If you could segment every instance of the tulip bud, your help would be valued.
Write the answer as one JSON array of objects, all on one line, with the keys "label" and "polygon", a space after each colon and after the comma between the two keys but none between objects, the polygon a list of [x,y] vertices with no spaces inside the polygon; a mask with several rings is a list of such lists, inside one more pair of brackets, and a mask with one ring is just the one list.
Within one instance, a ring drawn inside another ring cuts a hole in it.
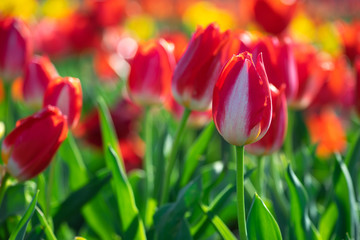
[{"label": "tulip bud", "polygon": [[48,57],[35,56],[31,60],[26,66],[24,76],[22,88],[23,96],[24,100],[30,105],[37,106],[42,106],[45,91],[48,85],[52,79],[58,76],[58,74],[54,66],[50,61]]},{"label": "tulip bud", "polygon": [[21,75],[26,64],[30,57],[32,52],[32,48],[30,42],[30,31],[26,25],[20,19],[14,18],[6,18],[0,21],[0,76],[5,80],[12,80]]},{"label": "tulip bud", "polygon": [[135,102],[144,105],[160,104],[164,102],[166,98],[170,95],[170,87],[175,61],[172,50],[172,46],[168,44],[165,40],[161,39],[160,40],[151,42],[140,46],[134,58],[131,63],[131,69],[129,77],[128,86],[129,91],[132,98]]},{"label": "tulip bud", "polygon": [[287,104],[285,95],[284,91],[284,87],[279,90],[271,84],[270,85],[271,95],[273,111],[272,112],[272,118],[270,126],[267,132],[262,139],[254,143],[250,144],[245,147],[248,152],[255,155],[269,155],[276,151],[280,149],[283,143],[285,137],[287,126]]},{"label": "tulip bud", "polygon": [[234,145],[241,146],[255,142],[261,139],[267,131],[270,125],[272,114],[272,105],[270,95],[269,83],[267,78],[261,53],[257,58],[256,67],[252,59],[252,55],[246,51],[238,55],[234,55],[228,62],[223,69],[214,89],[213,96],[213,104],[212,109],[214,122],[219,132],[227,142]]},{"label": "tulip bud", "polygon": [[79,120],[81,112],[82,104],[82,93],[80,81],[79,79],[71,77],[58,77],[50,82],[46,91],[45,92],[43,106],[51,105],[59,108],[63,114],[63,115],[67,116],[68,125],[74,128],[77,124]]},{"label": "tulip bud", "polygon": [[6,169],[9,173],[20,181],[24,181],[33,178],[45,169],[49,164],[53,156],[60,145],[66,138],[68,129],[66,119],[56,107],[48,106],[37,113],[25,119],[18,121],[16,127],[4,140],[2,146],[2,158]]},{"label": "tulip bud", "polygon": [[218,27],[214,24],[210,24],[206,29],[198,28],[196,32],[193,35],[185,52],[179,61],[175,69],[172,81],[172,93],[177,102],[186,107],[192,110],[199,111],[204,111],[208,109],[211,102],[213,89],[225,62],[221,60],[221,52],[222,48],[229,38],[229,32],[221,33]]}]

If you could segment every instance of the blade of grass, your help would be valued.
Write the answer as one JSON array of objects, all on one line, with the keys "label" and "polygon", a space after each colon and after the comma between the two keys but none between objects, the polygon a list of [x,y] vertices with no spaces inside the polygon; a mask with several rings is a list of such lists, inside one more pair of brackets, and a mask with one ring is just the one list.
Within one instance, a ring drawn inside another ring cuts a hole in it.
[{"label": "blade of grass", "polygon": [[18,224],[17,225],[15,229],[11,234],[9,240],[19,240],[24,239],[25,233],[29,222],[33,215],[37,201],[39,193],[39,191],[37,191],[37,192],[34,196],[31,203],[30,204],[25,213]]}]

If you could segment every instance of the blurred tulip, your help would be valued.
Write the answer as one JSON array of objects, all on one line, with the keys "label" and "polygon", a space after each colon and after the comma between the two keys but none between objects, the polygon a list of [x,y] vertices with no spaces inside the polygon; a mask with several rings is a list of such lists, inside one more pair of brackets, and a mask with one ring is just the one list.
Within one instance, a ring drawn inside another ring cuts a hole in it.
[{"label": "blurred tulip", "polygon": [[344,49],[344,52],[350,60],[350,61],[354,62],[355,59],[357,55],[360,55],[360,21],[355,21],[351,23],[339,22],[338,22],[336,26],[340,34],[341,41]]},{"label": "blurred tulip", "polygon": [[280,89],[283,84],[285,85],[285,92],[287,100],[291,102],[295,96],[297,92],[298,88],[298,79],[295,60],[291,42],[290,38],[286,37],[281,39],[274,37],[266,37],[261,39],[255,44],[254,44],[252,52],[253,56],[257,56],[261,52],[263,55],[264,63],[266,70],[267,75],[269,82],[273,84],[276,88]]},{"label": "blurred tulip", "polygon": [[[211,121],[212,116],[211,109],[207,110],[209,111],[191,111],[189,118],[187,121],[187,125],[190,127],[195,128],[199,128],[203,127],[208,123]],[[180,121],[181,118],[185,109],[183,106],[176,102],[174,98],[171,97],[167,102],[166,100],[165,107],[166,109],[173,114],[176,119],[176,120]]]},{"label": "blurred tulip", "polygon": [[322,108],[325,106],[332,106],[336,105],[341,107],[343,111],[344,110],[349,110],[353,106],[355,91],[355,78],[354,74],[352,70],[348,65],[347,60],[344,56],[339,56],[332,59],[327,59],[328,63],[325,63],[326,68],[326,74],[324,82],[318,93],[312,102],[310,107],[315,108]]},{"label": "blurred tulip", "polygon": [[161,39],[156,41],[151,41],[139,46],[137,53],[131,63],[131,68],[128,83],[128,88],[130,95],[135,102],[142,105],[148,105],[161,104],[169,97],[170,93],[171,79],[175,65],[175,60],[173,54],[173,46],[168,44],[165,40]]},{"label": "blurred tulip", "polygon": [[48,57],[38,56],[34,56],[26,66],[25,69],[22,87],[23,99],[30,105],[38,107],[41,107],[43,100],[45,91],[48,85],[52,79],[58,76],[58,74],[54,66],[50,61]]},{"label": "blurred tulip", "polygon": [[267,132],[262,139],[254,143],[248,145],[247,144],[245,148],[249,153],[260,156],[265,155],[269,155],[276,151],[280,149],[283,143],[286,134],[287,126],[287,104],[285,95],[284,88],[279,90],[275,88],[271,83],[270,85],[272,104],[272,117],[270,126]]},{"label": "blurred tulip", "polygon": [[298,109],[303,109],[308,107],[318,93],[324,82],[326,77],[326,69],[329,67],[327,62],[325,59],[321,59],[322,57],[312,45],[303,43],[296,43],[294,49],[294,54],[296,61],[299,86],[297,93],[295,97],[291,103],[291,107]]},{"label": "blurred tulip", "polygon": [[51,105],[58,107],[61,111],[67,118],[68,123],[69,127],[74,128],[77,124],[79,120],[81,112],[82,104],[82,92],[80,80],[76,78],[70,77],[59,77],[52,80],[49,84],[45,92],[43,106]]},{"label": "blurred tulip", "polygon": [[81,53],[92,50],[99,45],[100,39],[98,30],[95,25],[92,21],[91,17],[83,13],[79,12],[75,12],[63,20],[66,28],[66,31],[70,46],[72,53]]},{"label": "blurred tulip", "polygon": [[2,159],[9,173],[20,181],[24,181],[33,178],[44,170],[49,164],[52,158],[60,145],[66,138],[68,129],[66,119],[56,107],[48,106],[39,112],[27,118],[18,121],[16,127],[4,140],[2,146]]},{"label": "blurred tulip", "polygon": [[[114,124],[116,134],[119,140],[125,139],[132,135],[134,135],[136,131],[137,122],[141,114],[141,108],[129,100],[123,99],[114,107],[110,108],[110,113],[112,120]],[[85,117],[78,125],[74,130],[74,134],[78,137],[83,139],[90,144],[98,148],[102,148],[102,141],[100,125],[98,111],[94,110]]]},{"label": "blurred tulip", "polygon": [[174,46],[174,54],[176,62],[180,61],[179,60],[182,56],[185,51],[188,44],[188,40],[185,34],[181,32],[170,32],[168,33],[164,33],[160,35],[160,36],[170,43],[172,43]]},{"label": "blurred tulip", "polygon": [[360,56],[356,59],[355,63],[354,68],[355,66],[356,79],[355,96],[355,109],[359,117],[360,115]]},{"label": "blurred tulip", "polygon": [[68,34],[68,28],[66,24],[66,21],[44,18],[34,26],[32,30],[34,32],[33,36],[35,48],[39,53],[45,54],[49,56],[58,58],[66,56],[70,51],[70,42]]},{"label": "blurred tulip", "polygon": [[262,26],[262,28],[267,32],[276,35],[282,33],[286,29],[293,17],[295,13],[296,8],[298,4],[298,0],[254,0],[253,7],[254,18],[257,23]]},{"label": "blurred tulip", "polygon": [[109,53],[102,50],[97,50],[94,56],[94,70],[99,79],[105,81],[115,81],[119,79],[119,78],[113,67],[111,65],[111,59],[112,55]]},{"label": "blurred tulip", "polygon": [[241,146],[255,142],[261,139],[265,134],[269,128],[272,116],[272,107],[269,83],[267,78],[263,61],[261,54],[257,57],[256,67],[253,61],[251,53],[245,52],[238,55],[234,55],[225,66],[215,86],[213,96],[213,104],[212,109],[214,122],[219,132],[227,142],[233,145]]},{"label": "blurred tulip", "polygon": [[3,79],[5,81],[13,80],[17,77],[21,75],[24,69],[25,65],[29,60],[31,56],[32,52],[31,35],[29,29],[25,23],[19,19],[15,18],[6,18],[0,20],[0,75]]},{"label": "blurred tulip", "polygon": [[85,4],[88,10],[90,15],[94,20],[98,27],[103,28],[116,25],[124,18],[125,12],[126,0],[85,0]]},{"label": "blurred tulip", "polygon": [[306,116],[306,124],[309,130],[311,141],[313,144],[317,144],[316,154],[321,158],[325,158],[329,157],[332,153],[345,151],[346,145],[346,135],[345,130],[342,124],[340,119],[333,110],[327,108],[322,110],[318,113],[311,113]]},{"label": "blurred tulip", "polygon": [[200,26],[193,35],[185,52],[179,61],[175,69],[172,81],[172,92],[175,99],[182,105],[192,110],[199,111],[204,111],[208,109],[210,105],[214,86],[219,76],[221,69],[225,63],[221,61],[221,52],[222,48],[229,39],[230,32],[220,33],[219,29],[215,24],[211,24],[204,30]]},{"label": "blurred tulip", "polygon": [[141,138],[135,135],[124,139],[119,140],[119,144],[122,157],[122,158],[124,162],[126,172],[129,172],[135,169],[141,169],[143,164],[144,163],[142,163],[145,151],[145,145]]}]

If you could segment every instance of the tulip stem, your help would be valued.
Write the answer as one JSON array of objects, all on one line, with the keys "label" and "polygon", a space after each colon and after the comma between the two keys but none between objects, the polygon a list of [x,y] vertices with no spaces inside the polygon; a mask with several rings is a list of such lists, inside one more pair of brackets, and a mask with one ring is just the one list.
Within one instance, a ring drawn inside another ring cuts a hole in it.
[{"label": "tulip stem", "polygon": [[247,240],[246,218],[245,213],[245,208],[244,187],[244,146],[239,146],[241,147],[236,147],[236,153],[237,157],[236,166],[237,173],[236,177],[237,197],[237,211],[238,219],[239,235],[241,240]]},{"label": "tulip stem", "polygon": [[4,84],[5,92],[4,111],[4,115],[5,133],[6,135],[12,130],[14,125],[13,122],[13,111],[12,106],[11,87],[11,82],[7,81],[6,80]]},{"label": "tulip stem", "polygon": [[49,168],[49,172],[47,186],[46,191],[45,214],[44,212],[46,219],[49,219],[51,208],[51,199],[53,186],[54,182],[55,172],[56,167],[55,166],[55,161],[53,161],[57,159],[53,159],[53,160],[50,164]]},{"label": "tulip stem", "polygon": [[[152,148],[153,146],[152,142],[153,134],[152,127],[153,129],[153,119],[151,115],[151,109],[150,107],[146,108],[145,123],[144,121],[145,127],[145,141],[146,147],[145,156],[144,167],[146,174],[146,179],[145,177],[146,183],[146,187],[145,209],[144,211],[146,217],[147,213],[147,205],[149,204],[149,200],[153,197],[154,189],[154,178],[153,157],[153,152]],[[147,219],[147,217],[144,218]]]},{"label": "tulip stem", "polygon": [[294,166],[295,160],[294,162],[293,155],[293,143],[292,138],[293,130],[294,112],[290,109],[288,107],[288,124],[286,138],[285,136],[284,148],[287,159],[292,163],[292,166]]},{"label": "tulip stem", "polygon": [[6,190],[7,189],[10,175],[7,173],[6,172],[1,182],[0,189],[0,206],[1,208],[3,198],[4,198]]},{"label": "tulip stem", "polygon": [[180,124],[175,135],[174,141],[169,155],[168,155],[166,163],[167,165],[165,172],[165,178],[163,182],[160,201],[160,205],[163,205],[167,199],[167,198],[169,191],[171,173],[175,165],[177,152],[180,142],[180,140],[183,134],[186,124],[187,121],[191,112],[191,110],[185,107]]}]

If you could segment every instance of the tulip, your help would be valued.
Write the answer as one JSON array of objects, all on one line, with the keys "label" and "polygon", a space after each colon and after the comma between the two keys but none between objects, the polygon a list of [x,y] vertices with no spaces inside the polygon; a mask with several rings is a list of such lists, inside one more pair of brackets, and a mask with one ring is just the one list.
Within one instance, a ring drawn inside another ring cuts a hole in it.
[{"label": "tulip", "polygon": [[359,117],[360,115],[360,58],[358,57],[355,61],[355,65],[356,79],[355,96],[355,108],[358,115]]},{"label": "tulip", "polygon": [[267,132],[262,139],[254,143],[248,145],[247,144],[245,148],[249,153],[260,156],[265,155],[269,155],[276,151],[280,149],[283,143],[285,137],[287,126],[287,104],[285,95],[284,88],[279,90],[270,83],[271,96],[273,109],[271,123],[269,128]]},{"label": "tulip", "polygon": [[257,23],[262,26],[263,29],[268,32],[276,35],[282,33],[286,28],[289,24],[293,17],[295,13],[296,8],[298,4],[297,0],[290,1],[276,0],[254,0],[253,8],[254,18]]},{"label": "tulip", "polygon": [[294,48],[294,54],[297,67],[298,83],[298,90],[294,98],[291,103],[291,107],[298,109],[304,109],[308,107],[316,96],[317,95],[325,80],[327,63],[321,57],[313,46],[308,44],[302,43],[297,43]]},{"label": "tulip", "polygon": [[55,107],[49,106],[27,118],[18,121],[16,127],[4,140],[2,144],[2,159],[5,165],[6,170],[14,177],[21,181],[25,181],[34,177],[43,171],[49,164],[52,158],[60,145],[66,138],[68,129],[66,119],[66,117],[62,115],[59,109]]},{"label": "tulip", "polygon": [[269,82],[273,84],[276,88],[280,89],[283,84],[286,86],[285,91],[287,100],[292,101],[296,94],[298,89],[298,79],[295,60],[292,48],[292,44],[290,38],[286,37],[286,38],[281,39],[274,37],[268,37],[262,39],[257,42],[253,48],[252,53],[255,56],[262,52],[265,66]]},{"label": "tulip", "polygon": [[48,86],[47,90],[45,92],[43,106],[51,105],[59,108],[63,114],[63,115],[67,116],[68,125],[74,128],[77,124],[79,120],[81,112],[82,104],[82,93],[80,81],[79,79],[70,77],[59,77],[52,80]]},{"label": "tulip", "polygon": [[211,102],[213,89],[223,66],[228,59],[221,61],[221,52],[222,48],[229,39],[230,32],[221,33],[218,27],[214,24],[210,24],[205,30],[199,27],[193,35],[185,52],[179,61],[175,69],[172,81],[172,93],[177,102],[189,109],[197,111],[204,111],[208,109]]},{"label": "tulip", "polygon": [[168,98],[170,94],[170,89],[171,79],[175,65],[175,59],[172,52],[172,46],[168,44],[164,39],[159,39],[161,40],[149,42],[140,46],[134,58],[131,63],[131,69],[128,84],[130,95],[135,102],[144,105],[149,105],[160,104],[164,102],[166,98]]},{"label": "tulip", "polygon": [[342,123],[342,119],[337,115],[333,109],[329,108],[324,108],[319,112],[314,112],[308,113],[305,117],[305,121],[309,131],[310,139],[313,144],[317,144],[316,154],[321,158],[326,158],[330,157],[333,153],[340,152],[344,152],[346,148],[347,143],[346,136],[346,130]]},{"label": "tulip", "polygon": [[36,106],[41,106],[42,104],[45,91],[48,85],[52,79],[58,76],[58,74],[54,66],[50,61],[48,57],[34,56],[31,60],[26,66],[23,80],[22,91],[24,100],[31,105]]},{"label": "tulip", "polygon": [[6,18],[1,20],[0,21],[0,76],[5,80],[12,80],[21,75],[26,64],[31,56],[32,50],[30,39],[31,38],[30,31],[25,23],[19,19],[15,18]]},{"label": "tulip", "polygon": [[238,55],[234,55],[225,66],[215,86],[213,96],[213,104],[212,109],[214,122],[219,132],[227,142],[233,145],[241,146],[255,142],[261,139],[267,131],[270,125],[272,113],[272,107],[270,93],[269,83],[267,78],[261,53],[257,58],[256,67],[253,61],[251,53],[245,52]]},{"label": "tulip", "polygon": [[107,27],[116,26],[125,15],[126,0],[108,0],[104,1],[94,0],[85,0],[85,5],[88,9],[95,22],[99,28],[103,28]]}]

